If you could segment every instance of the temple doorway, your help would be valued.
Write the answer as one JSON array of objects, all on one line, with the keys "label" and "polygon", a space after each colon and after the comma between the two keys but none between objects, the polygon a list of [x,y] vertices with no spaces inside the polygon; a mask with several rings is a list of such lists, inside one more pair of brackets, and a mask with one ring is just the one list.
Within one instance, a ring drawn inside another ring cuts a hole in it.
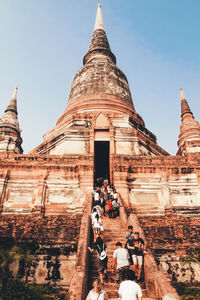
[{"label": "temple doorway", "polygon": [[100,181],[97,179],[99,178],[101,182],[103,178],[104,179],[107,178],[109,182],[110,181],[109,174],[110,174],[109,165],[109,147],[110,142],[108,141],[95,141],[94,144],[94,184],[95,184]]}]

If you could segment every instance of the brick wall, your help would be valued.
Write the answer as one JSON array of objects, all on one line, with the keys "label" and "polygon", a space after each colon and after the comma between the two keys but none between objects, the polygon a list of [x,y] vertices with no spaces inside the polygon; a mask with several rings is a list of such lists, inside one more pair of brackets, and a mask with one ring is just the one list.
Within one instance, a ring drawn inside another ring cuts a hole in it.
[{"label": "brick wall", "polygon": [[0,219],[0,233],[1,237],[9,238],[13,238],[19,241],[26,241],[31,242],[35,241],[47,243],[48,242],[52,243],[63,242],[73,242],[77,243],[78,239],[81,219],[81,214],[76,215],[64,214],[63,215],[51,216],[43,217],[35,215],[3,215]]},{"label": "brick wall", "polygon": [[142,227],[144,231],[150,248],[155,251],[159,249],[165,250],[174,250],[179,251],[182,249],[195,248],[200,247],[200,215],[187,215],[189,216],[179,215],[174,212],[169,212],[163,216],[144,216],[139,218]]}]

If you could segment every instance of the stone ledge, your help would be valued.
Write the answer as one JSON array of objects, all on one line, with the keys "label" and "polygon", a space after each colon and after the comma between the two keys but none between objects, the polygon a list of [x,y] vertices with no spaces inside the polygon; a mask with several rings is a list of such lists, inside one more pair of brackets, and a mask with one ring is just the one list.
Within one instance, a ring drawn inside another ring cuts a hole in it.
[{"label": "stone ledge", "polygon": [[92,195],[91,193],[88,197],[88,202],[83,215],[81,223],[77,255],[75,269],[71,282],[69,290],[70,300],[84,300],[86,299],[87,291],[87,286],[88,272],[89,264],[88,266],[89,258],[88,247],[90,243],[90,232],[91,222],[90,217],[92,206]]},{"label": "stone ledge", "polygon": [[[148,250],[148,254],[146,255],[145,256],[144,262],[145,278],[145,282],[146,286],[149,291],[150,295],[148,296],[158,299],[167,300],[169,295],[171,295],[170,296],[169,300],[173,300],[171,299],[177,300],[181,299],[178,295],[176,291],[172,286],[170,283],[170,279],[168,277],[165,273],[158,270],[157,265],[153,256],[150,250]],[[134,214],[130,214],[128,218],[127,216],[124,207],[122,206],[122,202],[120,201],[121,206],[120,209],[120,217],[123,225],[126,226],[131,225],[133,226],[135,231],[139,231],[141,237],[147,244],[146,238],[137,218],[138,217]]]}]

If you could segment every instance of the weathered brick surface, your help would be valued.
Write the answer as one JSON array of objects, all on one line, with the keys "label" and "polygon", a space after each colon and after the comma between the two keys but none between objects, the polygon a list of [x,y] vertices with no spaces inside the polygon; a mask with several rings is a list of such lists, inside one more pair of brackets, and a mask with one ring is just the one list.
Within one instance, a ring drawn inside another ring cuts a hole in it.
[{"label": "weathered brick surface", "polygon": [[10,238],[14,238],[18,241],[23,241],[32,242],[36,241],[46,243],[69,242],[73,242],[77,243],[79,235],[80,226],[81,220],[81,215],[75,215],[63,214],[65,215],[51,216],[43,217],[35,215],[26,215],[28,216],[20,215],[5,215],[0,218],[0,233],[1,237]]},{"label": "weathered brick surface", "polygon": [[[178,215],[176,211],[169,210],[164,216],[144,217],[140,217],[140,223],[145,233],[148,245],[155,257],[159,270],[165,270],[172,281],[190,284],[193,283],[198,285],[200,280],[199,273],[199,264],[197,261],[188,259],[190,256],[200,249],[200,215],[197,213],[192,215],[192,210],[190,211],[191,215],[189,216]],[[186,210],[187,214],[188,210]]]},{"label": "weathered brick surface", "polygon": [[160,210],[163,214],[168,207],[176,208],[180,207],[185,208],[192,208],[199,207],[200,177],[200,154],[196,154],[188,155],[184,157],[180,156],[158,156],[154,157],[144,156],[115,155],[113,158],[113,169],[114,185],[123,197],[124,203],[127,209],[146,210],[144,214],[148,211],[154,210]]},{"label": "weathered brick surface", "polygon": [[40,284],[51,283],[56,284],[65,289],[69,288],[70,283],[75,266],[76,256],[79,237],[81,220],[82,216],[81,214],[71,215],[73,214],[66,214],[42,217],[36,214],[28,215],[12,214],[14,215],[3,215],[0,219],[0,235],[1,237],[0,242],[5,244],[11,239],[12,239],[20,244],[29,248],[34,256],[34,259],[30,267],[16,266],[16,272],[20,270],[24,279],[28,275],[28,281]]},{"label": "weathered brick surface", "polygon": [[191,216],[186,217],[184,216],[180,216],[175,213],[171,212],[163,216],[143,217],[145,216],[139,218],[147,239],[149,247],[153,250],[159,250],[157,249],[168,250],[172,250],[176,249],[176,251],[183,249],[187,250],[189,248],[195,248],[200,247],[200,216],[193,217]]},{"label": "weathered brick surface", "polygon": [[32,214],[35,212],[45,215],[66,214],[82,213],[86,197],[86,193],[88,193],[88,187],[91,187],[93,183],[92,172],[92,165],[93,161],[90,155],[47,156],[13,155],[0,155],[0,212],[9,214],[13,213]]}]

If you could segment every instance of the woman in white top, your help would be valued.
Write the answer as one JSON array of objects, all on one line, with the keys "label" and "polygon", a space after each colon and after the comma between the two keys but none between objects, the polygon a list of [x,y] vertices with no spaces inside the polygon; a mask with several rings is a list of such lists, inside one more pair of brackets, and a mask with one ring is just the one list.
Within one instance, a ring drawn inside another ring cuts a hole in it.
[{"label": "woman in white top", "polygon": [[107,293],[103,290],[101,288],[101,283],[99,279],[96,279],[93,284],[93,288],[88,294],[86,300],[107,300],[109,299]]},{"label": "woman in white top", "polygon": [[98,214],[96,214],[92,221],[93,229],[94,232],[96,233],[100,233],[104,230],[103,229],[102,221]]}]

